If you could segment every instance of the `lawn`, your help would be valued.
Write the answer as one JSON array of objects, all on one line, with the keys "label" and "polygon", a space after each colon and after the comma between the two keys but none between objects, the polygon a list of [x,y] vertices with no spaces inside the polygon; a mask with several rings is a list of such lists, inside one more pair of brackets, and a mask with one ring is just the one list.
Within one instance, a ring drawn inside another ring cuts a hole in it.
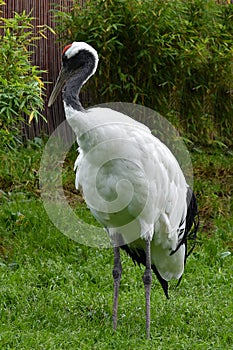
[{"label": "lawn", "polygon": [[[189,257],[182,282],[177,289],[175,283],[170,283],[170,300],[166,300],[156,278],[153,279],[151,303],[151,341],[145,340],[145,312],[144,287],[142,281],[143,268],[135,267],[132,261],[122,252],[123,270],[119,301],[119,322],[117,331],[113,333],[111,320],[113,287],[112,274],[113,254],[111,249],[97,249],[78,244],[59,232],[51,222],[44,209],[38,184],[38,170],[43,147],[38,140],[15,152],[1,153],[2,166],[0,170],[0,228],[0,349],[7,349],[119,349],[123,350],[146,349],[199,349],[203,350],[214,349],[228,350],[233,348],[232,318],[233,302],[232,253],[233,247],[233,154],[223,149],[193,149],[191,153],[195,178],[194,188],[199,202],[201,222],[197,243],[193,254]],[[65,193],[77,215],[88,221],[93,219],[74,190],[72,165],[75,155],[71,151],[66,160],[63,177]]]}]

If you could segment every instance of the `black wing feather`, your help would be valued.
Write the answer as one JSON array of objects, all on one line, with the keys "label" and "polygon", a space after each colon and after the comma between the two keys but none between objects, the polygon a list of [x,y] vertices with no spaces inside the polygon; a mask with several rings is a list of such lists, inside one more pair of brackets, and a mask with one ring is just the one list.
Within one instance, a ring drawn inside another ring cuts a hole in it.
[{"label": "black wing feather", "polygon": [[[193,250],[195,246],[196,239],[197,233],[199,226],[199,219],[197,203],[196,198],[191,188],[189,187],[188,187],[186,199],[187,203],[187,212],[185,220],[186,221],[184,234],[182,236],[178,243],[176,249],[171,252],[171,256],[172,255],[179,249],[181,245],[185,244],[185,263],[187,258],[190,255]],[[194,241],[193,242],[192,246],[188,252],[188,241],[190,240]],[[182,218],[180,225],[181,227],[183,223],[183,219]],[[179,237],[182,233],[184,232],[180,232]]]},{"label": "black wing feather", "polygon": [[[196,198],[191,188],[189,187],[188,186],[186,201],[187,199],[187,204],[188,208],[187,209],[185,231],[183,236],[182,237],[175,250],[171,252],[171,255],[175,253],[179,248],[183,243],[185,246],[185,264],[187,259],[187,258],[192,252],[195,246],[196,242],[197,233],[199,226],[199,216],[197,203]],[[192,245],[190,249],[188,251],[188,242],[192,240]],[[179,285],[182,279],[182,275],[177,283],[177,287]]]}]

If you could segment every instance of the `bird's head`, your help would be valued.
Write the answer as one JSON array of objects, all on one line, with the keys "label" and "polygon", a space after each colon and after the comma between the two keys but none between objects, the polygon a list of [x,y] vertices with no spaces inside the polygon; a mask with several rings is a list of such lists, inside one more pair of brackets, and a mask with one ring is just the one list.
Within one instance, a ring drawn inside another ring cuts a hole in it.
[{"label": "bird's head", "polygon": [[90,76],[94,74],[97,68],[98,62],[98,56],[97,52],[93,47],[88,44],[84,42],[73,42],[73,43],[64,47],[62,54],[62,66],[58,77],[53,90],[50,97],[48,104],[49,108],[53,104],[61,90],[66,81],[73,76],[79,71],[82,76],[82,85],[90,78]]}]

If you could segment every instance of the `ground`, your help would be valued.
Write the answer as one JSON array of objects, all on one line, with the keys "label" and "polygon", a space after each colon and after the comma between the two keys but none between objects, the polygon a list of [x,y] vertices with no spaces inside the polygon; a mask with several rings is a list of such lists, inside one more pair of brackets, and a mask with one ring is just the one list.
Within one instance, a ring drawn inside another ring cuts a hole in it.
[{"label": "ground", "polygon": [[[1,153],[2,165],[0,172],[0,228],[0,306],[0,349],[7,349],[148,349],[216,349],[227,350],[233,347],[232,324],[233,296],[232,259],[233,241],[233,180],[233,155],[229,150],[193,148],[191,154],[195,178],[194,187],[199,204],[201,225],[195,250],[188,259],[185,273],[180,286],[176,289],[176,283],[170,283],[170,300],[166,300],[156,278],[153,279],[151,303],[151,341],[145,340],[145,311],[144,288],[142,280],[144,268],[135,267],[132,261],[122,253],[123,271],[119,300],[119,322],[117,331],[113,333],[111,321],[113,288],[112,274],[113,256],[111,249],[99,249],[83,246],[73,241],[58,231],[50,221],[43,207],[38,184],[38,171],[42,147],[36,143],[30,142],[28,146],[14,152]],[[73,151],[68,155],[64,165],[63,181],[66,195],[79,216],[84,220],[94,223],[92,217],[74,188],[74,177],[72,166],[75,155]]]}]

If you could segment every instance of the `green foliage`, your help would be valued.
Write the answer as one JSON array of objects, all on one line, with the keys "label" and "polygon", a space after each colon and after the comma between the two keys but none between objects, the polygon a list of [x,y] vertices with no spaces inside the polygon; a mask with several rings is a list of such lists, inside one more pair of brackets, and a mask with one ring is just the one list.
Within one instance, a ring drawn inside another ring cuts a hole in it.
[{"label": "green foliage", "polygon": [[59,35],[64,44],[73,41],[86,41],[97,49],[100,55],[100,65],[97,73],[88,84],[88,88],[91,93],[92,102],[97,103],[113,101],[133,102],[145,105],[156,110],[166,117],[191,140],[205,144],[216,142],[232,144],[233,120],[232,87],[233,75],[232,71],[233,45],[232,39],[233,29],[233,5],[218,5],[215,1],[197,0],[188,1],[182,0],[175,1],[167,0],[154,1],[150,0],[87,0],[82,8],[76,0],[72,12],[54,10]]},{"label": "green foliage", "polygon": [[37,195],[39,192],[39,179],[38,168],[40,163],[42,152],[42,146],[43,142],[40,138],[36,138],[32,141],[27,141],[27,146],[21,146],[16,149],[12,150],[8,150],[8,152],[4,152],[4,149],[0,149],[0,157],[1,161],[0,174],[0,201],[1,199],[1,194],[3,197],[9,193],[13,197],[15,192],[21,192],[26,193],[30,196],[33,195]]},{"label": "green foliage", "polygon": [[21,123],[26,121],[30,123],[33,118],[37,119],[42,116],[41,111],[43,107],[43,91],[44,87],[40,77],[42,71],[37,67],[31,64],[30,58],[32,51],[30,51],[35,44],[35,40],[39,39],[39,33],[43,34],[43,28],[40,28],[38,36],[34,36],[34,27],[32,23],[33,18],[24,12],[20,14],[15,13],[14,18],[1,18],[1,26],[3,33],[0,37],[0,59],[1,63],[0,68],[0,141],[1,146],[14,147],[16,143],[20,141],[21,137]]}]

